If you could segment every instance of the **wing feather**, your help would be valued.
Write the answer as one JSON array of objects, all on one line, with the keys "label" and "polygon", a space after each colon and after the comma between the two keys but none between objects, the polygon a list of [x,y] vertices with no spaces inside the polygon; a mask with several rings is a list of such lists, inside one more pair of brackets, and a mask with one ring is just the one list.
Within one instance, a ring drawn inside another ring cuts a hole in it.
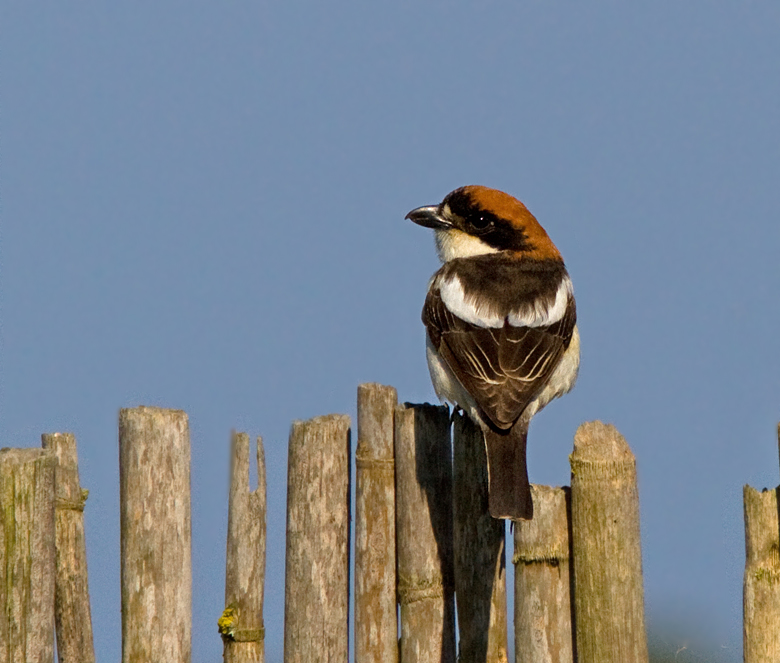
[{"label": "wing feather", "polygon": [[435,281],[427,296],[422,316],[431,342],[457,378],[477,403],[486,422],[499,430],[509,429],[541,390],[558,364],[571,339],[576,320],[576,306],[573,297],[569,297],[565,313],[559,321],[544,327],[511,326],[506,320],[502,328],[478,327],[454,315],[444,303]]}]

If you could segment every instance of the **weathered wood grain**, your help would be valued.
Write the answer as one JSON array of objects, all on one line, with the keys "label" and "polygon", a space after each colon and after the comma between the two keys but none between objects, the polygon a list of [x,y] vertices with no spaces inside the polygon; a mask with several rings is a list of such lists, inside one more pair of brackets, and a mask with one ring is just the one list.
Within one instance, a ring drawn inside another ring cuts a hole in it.
[{"label": "weathered wood grain", "polygon": [[0,450],[0,603],[0,663],[14,663],[24,661],[53,663],[54,653],[55,537],[54,497],[55,491],[55,459],[52,451],[37,449],[5,449]]},{"label": "weathered wood grain", "polygon": [[56,579],[55,614],[58,659],[60,663],[91,663],[95,661],[87,568],[86,547],[83,511],[88,491],[82,489],[79,482],[77,447],[75,436],[69,433],[42,434],[42,447],[52,451],[56,457],[55,476]]},{"label": "weathered wood grain", "polygon": [[648,663],[648,653],[645,626],[638,496],[635,459],[626,441],[613,426],[596,421],[582,424],[576,432],[571,456],[572,546],[575,594],[576,650],[579,663]]},{"label": "weathered wood grain", "polygon": [[570,520],[570,491],[568,487],[556,488],[531,484],[531,490],[534,507],[533,520],[515,522],[514,542],[515,588],[514,618],[515,638],[515,663],[574,663],[574,647],[572,621],[573,608],[571,592],[569,524]]},{"label": "weathered wood grain", "polygon": [[356,452],[355,576],[355,662],[360,663],[396,663],[398,658],[396,585],[395,508],[394,433],[394,412],[397,402],[397,394],[395,388],[376,384],[363,384],[358,387],[357,405],[358,419],[358,440]]},{"label": "weathered wood grain", "polygon": [[348,663],[349,559],[350,517],[350,418],[345,415],[329,415],[302,422],[293,422],[289,443],[288,466],[284,657],[285,663],[310,663],[314,661],[328,661],[332,663]]},{"label": "weathered wood grain", "polygon": [[147,407],[120,410],[119,422],[121,581],[122,627],[122,663],[189,663],[191,659],[191,623],[192,601],[190,472],[190,441],[187,414],[181,411]]},{"label": "weathered wood grain", "polygon": [[264,633],[263,608],[266,554],[266,475],[265,458],[262,438],[257,438],[257,466],[258,486],[253,492],[250,488],[250,442],[248,434],[234,432],[231,437],[231,472],[226,559],[225,610],[218,624],[223,640],[223,656],[225,663],[264,663]]},{"label": "weathered wood grain", "polygon": [[444,407],[404,404],[395,409],[396,508],[396,539],[398,563],[398,601],[400,605],[400,660],[404,663],[455,663],[454,579],[452,538],[452,467],[448,409]]},{"label": "weathered wood grain", "polygon": [[453,429],[453,464],[454,562],[459,636],[458,647],[458,663],[507,663],[507,633],[505,521],[492,518],[488,510],[488,473],[484,434],[465,414],[455,414]]},{"label": "weathered wood grain", "polygon": [[760,492],[747,485],[743,489],[745,527],[746,559],[744,577],[743,612],[743,643],[744,663],[775,663],[780,660],[780,525],[778,521],[778,488]]}]

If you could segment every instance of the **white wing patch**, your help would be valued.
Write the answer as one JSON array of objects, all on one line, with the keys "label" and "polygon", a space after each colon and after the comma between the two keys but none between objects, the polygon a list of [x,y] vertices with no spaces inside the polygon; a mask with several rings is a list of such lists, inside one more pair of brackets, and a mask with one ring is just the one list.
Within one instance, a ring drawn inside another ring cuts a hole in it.
[{"label": "white wing patch", "polygon": [[515,327],[543,327],[556,323],[562,319],[566,311],[569,299],[573,293],[573,287],[570,279],[567,274],[561,282],[556,293],[555,299],[550,307],[549,302],[538,298],[533,304],[510,312],[505,316],[488,305],[479,303],[475,297],[466,295],[460,280],[456,274],[442,280],[438,284],[443,303],[457,317],[469,323],[482,328],[502,328],[506,322]]},{"label": "white wing patch", "polygon": [[484,328],[499,328],[504,326],[505,317],[496,312],[491,310],[489,306],[480,306],[473,297],[466,297],[461,281],[456,274],[440,282],[439,287],[442,300],[445,306],[457,317],[473,325]]},{"label": "white wing patch", "polygon": [[537,300],[532,306],[512,312],[507,316],[508,323],[513,326],[541,327],[553,324],[561,320],[565,314],[569,299],[573,293],[573,285],[567,274],[561,282],[556,293],[555,301],[550,308],[545,301]]}]

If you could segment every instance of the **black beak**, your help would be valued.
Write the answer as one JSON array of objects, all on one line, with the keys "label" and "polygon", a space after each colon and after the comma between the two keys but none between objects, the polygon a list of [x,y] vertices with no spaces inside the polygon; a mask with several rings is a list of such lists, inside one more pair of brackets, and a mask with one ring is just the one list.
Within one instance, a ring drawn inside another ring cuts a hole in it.
[{"label": "black beak", "polygon": [[439,214],[439,210],[438,206],[423,206],[415,209],[409,212],[405,218],[410,220],[419,225],[430,228],[439,229],[449,228],[453,225]]}]

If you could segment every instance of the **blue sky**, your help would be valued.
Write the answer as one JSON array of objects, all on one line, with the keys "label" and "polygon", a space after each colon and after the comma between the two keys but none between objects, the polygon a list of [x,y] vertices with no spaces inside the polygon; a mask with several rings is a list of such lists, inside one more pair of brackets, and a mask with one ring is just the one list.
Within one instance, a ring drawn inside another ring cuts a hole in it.
[{"label": "blue sky", "polygon": [[413,207],[437,202],[457,185],[483,184],[508,191],[525,202],[562,250],[575,285],[583,350],[579,385],[533,421],[528,462],[534,483],[568,484],[568,456],[577,424],[596,418],[614,422],[630,443],[638,461],[647,611],[652,628],[671,618],[691,631],[708,622],[723,661],[741,660],[742,485],[773,486],[779,482],[775,425],[780,416],[778,175],[780,164],[780,6],[769,2],[620,3],[588,2],[329,3],[273,2],[3,3],[0,7],[0,262],[0,434],[3,446],[35,446],[41,433],[65,429],[78,435],[82,484],[91,490],[86,515],[95,638],[99,660],[118,660],[120,647],[117,411],[142,404],[182,408],[190,415],[192,443],[194,602],[194,662],[217,660],[222,647],[214,626],[223,606],[229,432],[234,427],[265,438],[269,477],[267,648],[269,660],[279,660],[282,644],[286,446],[290,421],[332,412],[353,413],[358,382],[394,384],[402,401],[435,401],[427,373],[419,315],[428,278],[438,268],[430,235],[402,218]]}]

